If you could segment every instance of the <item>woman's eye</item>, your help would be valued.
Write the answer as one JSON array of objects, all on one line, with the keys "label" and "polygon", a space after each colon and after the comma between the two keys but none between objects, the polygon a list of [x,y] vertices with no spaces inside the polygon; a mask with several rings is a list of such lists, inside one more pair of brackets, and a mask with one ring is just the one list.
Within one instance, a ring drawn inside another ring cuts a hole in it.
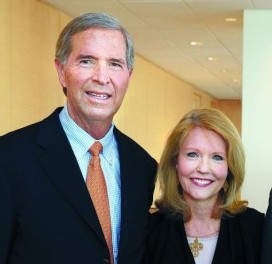
[{"label": "woman's eye", "polygon": [[224,159],[222,156],[218,155],[214,155],[213,158],[215,160],[219,160],[217,161],[224,160]]},{"label": "woman's eye", "polygon": [[191,158],[195,158],[198,157],[197,153],[195,152],[191,152],[187,153],[187,156]]}]

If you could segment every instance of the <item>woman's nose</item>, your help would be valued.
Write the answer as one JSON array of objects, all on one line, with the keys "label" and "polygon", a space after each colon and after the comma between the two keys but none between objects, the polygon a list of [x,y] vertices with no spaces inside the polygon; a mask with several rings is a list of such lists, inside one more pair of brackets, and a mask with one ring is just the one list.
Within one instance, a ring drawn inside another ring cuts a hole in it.
[{"label": "woman's nose", "polygon": [[210,171],[210,166],[209,162],[207,158],[202,158],[199,162],[197,167],[197,171],[201,173],[209,173]]}]

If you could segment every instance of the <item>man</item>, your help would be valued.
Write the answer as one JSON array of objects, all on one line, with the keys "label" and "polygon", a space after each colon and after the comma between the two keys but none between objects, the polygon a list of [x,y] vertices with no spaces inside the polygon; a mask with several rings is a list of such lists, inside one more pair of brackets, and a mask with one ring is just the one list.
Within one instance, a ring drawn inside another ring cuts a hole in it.
[{"label": "man", "polygon": [[263,237],[262,252],[262,259],[261,264],[271,264],[272,262],[272,189],[270,190],[269,199],[269,203],[266,214],[265,220]]},{"label": "man", "polygon": [[[148,210],[152,201],[156,163],[139,145],[122,133],[113,125],[112,121],[124,98],[132,72],[134,55],[132,41],[129,35],[116,19],[105,14],[89,13],[73,19],[62,31],[57,42],[55,63],[61,85],[67,98],[67,103],[64,108],[58,108],[48,117],[40,122],[7,134],[0,139],[0,264],[68,264],[93,263],[132,264],[140,263],[144,248],[147,226]],[[88,150],[96,140],[103,145],[103,152],[99,155],[106,183],[110,210],[112,252],[107,245],[92,196],[85,184],[88,173],[88,164],[92,156]]]}]

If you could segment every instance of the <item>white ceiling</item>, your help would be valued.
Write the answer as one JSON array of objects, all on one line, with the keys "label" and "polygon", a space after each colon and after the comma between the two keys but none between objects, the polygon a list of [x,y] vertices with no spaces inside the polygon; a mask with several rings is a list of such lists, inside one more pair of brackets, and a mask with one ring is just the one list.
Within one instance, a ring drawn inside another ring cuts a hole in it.
[{"label": "white ceiling", "polygon": [[[70,15],[75,16],[88,12],[105,12],[116,16],[133,36],[135,44],[136,53],[174,75],[213,96],[218,99],[241,99],[242,89],[243,10],[262,9],[272,9],[272,0],[149,0],[42,0],[53,5]],[[191,46],[190,41],[202,42],[201,46]],[[237,22],[226,22],[225,18],[236,18]],[[207,59],[211,57],[217,58],[213,61]]]}]

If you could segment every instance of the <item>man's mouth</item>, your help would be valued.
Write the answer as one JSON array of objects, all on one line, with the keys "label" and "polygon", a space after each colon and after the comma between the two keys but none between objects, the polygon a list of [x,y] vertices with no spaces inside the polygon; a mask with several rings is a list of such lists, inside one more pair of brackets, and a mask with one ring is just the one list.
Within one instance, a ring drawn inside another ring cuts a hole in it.
[{"label": "man's mouth", "polygon": [[87,92],[88,95],[96,99],[105,100],[111,97],[110,95],[103,93],[97,93],[91,92]]}]

